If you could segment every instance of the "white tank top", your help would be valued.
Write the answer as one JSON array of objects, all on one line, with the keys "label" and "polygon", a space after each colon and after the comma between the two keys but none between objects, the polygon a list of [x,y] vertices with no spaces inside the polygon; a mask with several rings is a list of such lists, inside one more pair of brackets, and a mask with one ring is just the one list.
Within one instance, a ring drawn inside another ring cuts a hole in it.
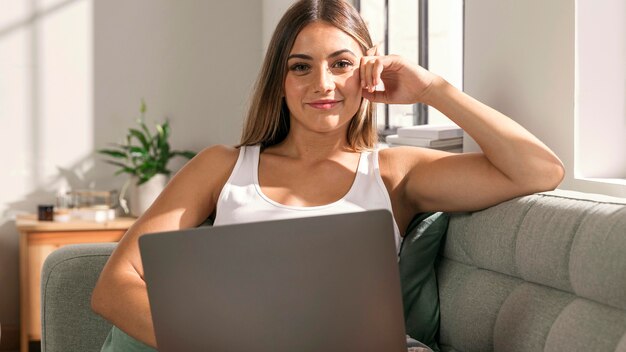
[{"label": "white tank top", "polygon": [[[340,199],[332,203],[319,206],[293,206],[281,204],[269,198],[262,192],[258,179],[258,171],[260,146],[242,146],[240,150],[239,156],[235,166],[228,180],[220,193],[216,207],[214,226],[250,222],[327,215],[379,209],[387,209],[393,214],[389,195],[380,175],[378,160],[378,151],[361,153],[356,175],[350,190]],[[399,250],[402,239],[395,218],[393,223],[397,250]]]}]

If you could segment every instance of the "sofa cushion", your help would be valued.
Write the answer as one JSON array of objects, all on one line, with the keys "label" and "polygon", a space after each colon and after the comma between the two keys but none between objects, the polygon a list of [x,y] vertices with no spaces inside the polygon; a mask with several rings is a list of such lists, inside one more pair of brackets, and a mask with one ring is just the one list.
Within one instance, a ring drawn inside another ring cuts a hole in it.
[{"label": "sofa cushion", "polygon": [[626,352],[626,289],[624,253],[626,249],[626,206],[614,200],[596,200],[550,192],[517,198],[478,212],[452,215],[441,257],[437,262],[437,279],[439,284],[440,316],[439,344],[444,351],[453,350],[468,352],[508,351],[613,351]]},{"label": "sofa cushion", "polygon": [[91,293],[101,271],[116,243],[99,243],[97,244],[83,244],[67,245],[55,251],[47,257],[42,270],[41,293],[42,350],[49,352],[84,351],[99,351],[103,340],[112,325],[99,316],[92,312],[90,304]]},{"label": "sofa cushion", "polygon": [[435,213],[421,213],[414,217],[407,229],[400,251],[399,266],[407,334],[412,337],[428,345],[434,350],[438,350],[436,339],[439,327],[439,301],[437,283],[434,266],[434,262],[447,229],[449,216],[444,213],[439,212]]}]

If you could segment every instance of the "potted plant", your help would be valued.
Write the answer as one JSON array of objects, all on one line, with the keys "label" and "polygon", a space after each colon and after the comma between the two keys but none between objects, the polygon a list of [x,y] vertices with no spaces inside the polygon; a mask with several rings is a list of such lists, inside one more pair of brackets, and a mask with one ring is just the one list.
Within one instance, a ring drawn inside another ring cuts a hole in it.
[{"label": "potted plant", "polygon": [[[179,156],[189,159],[195,156],[195,152],[185,150],[181,151],[171,150],[169,142],[170,128],[168,120],[163,123],[155,125],[156,130],[154,134],[150,132],[145,122],[146,105],[142,99],[140,110],[141,115],[137,122],[140,128],[129,128],[126,138],[125,143],[114,144],[112,148],[98,150],[98,152],[111,158],[105,162],[119,167],[115,175],[126,173],[132,177],[125,183],[120,194],[120,203],[126,213],[130,213],[135,216],[141,215],[152,203],[165,186],[171,171],[166,167],[172,158]],[[130,210],[126,204],[124,196],[130,185]]]}]

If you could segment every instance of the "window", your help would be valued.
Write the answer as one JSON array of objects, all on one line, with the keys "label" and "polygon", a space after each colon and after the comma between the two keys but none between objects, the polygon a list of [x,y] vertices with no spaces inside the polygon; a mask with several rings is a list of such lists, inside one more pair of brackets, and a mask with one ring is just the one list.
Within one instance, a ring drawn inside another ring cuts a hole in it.
[{"label": "window", "polygon": [[[422,66],[443,77],[458,88],[462,90],[463,44],[463,0],[439,0],[435,1],[421,0],[355,0],[355,4],[368,24],[374,43],[378,45],[380,54],[398,54]],[[383,135],[390,134],[398,127],[420,124],[445,124],[451,122],[445,116],[433,108],[417,105],[390,105],[378,104],[377,112],[379,129],[383,131]],[[423,35],[420,41],[420,28]]]},{"label": "window", "polygon": [[581,179],[603,179],[600,181],[626,184],[626,98],[626,3],[622,0],[578,0],[576,4],[576,89],[575,106],[576,121],[575,128],[575,177]]}]

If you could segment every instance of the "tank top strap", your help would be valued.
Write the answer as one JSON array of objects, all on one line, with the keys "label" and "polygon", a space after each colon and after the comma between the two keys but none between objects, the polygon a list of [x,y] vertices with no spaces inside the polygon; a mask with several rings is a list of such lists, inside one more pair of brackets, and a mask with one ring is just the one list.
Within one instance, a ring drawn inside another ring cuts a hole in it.
[{"label": "tank top strap", "polygon": [[236,164],[226,184],[231,185],[243,186],[253,184],[254,182],[254,177],[257,168],[259,157],[260,146],[241,146],[239,156]]}]

